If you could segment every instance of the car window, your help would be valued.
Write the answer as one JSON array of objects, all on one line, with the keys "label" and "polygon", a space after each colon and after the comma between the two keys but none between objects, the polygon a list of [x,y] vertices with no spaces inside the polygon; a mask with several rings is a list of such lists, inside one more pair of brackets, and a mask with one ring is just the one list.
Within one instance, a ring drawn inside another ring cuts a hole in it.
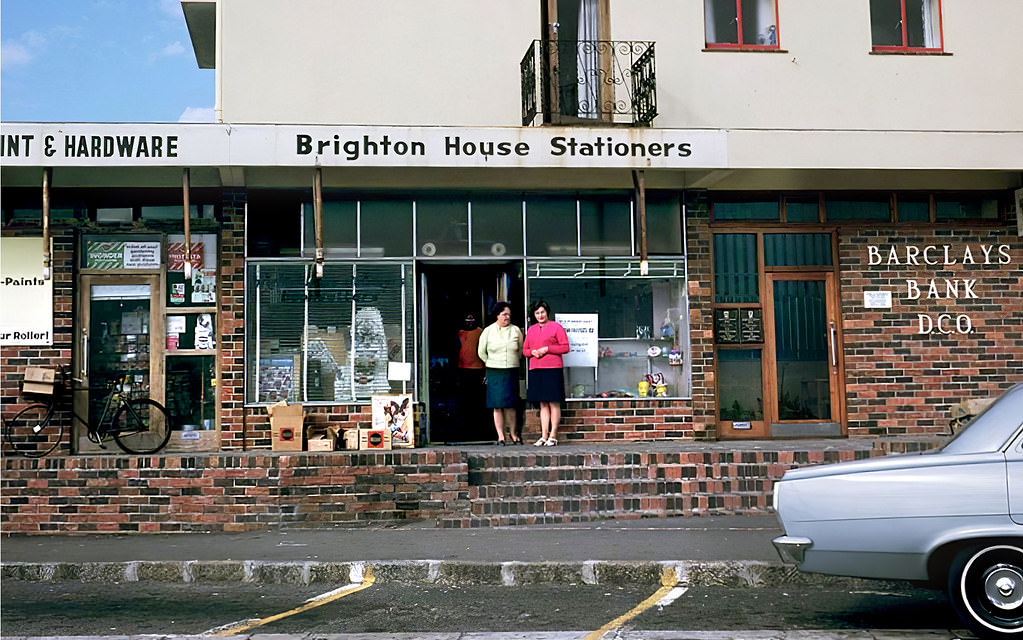
[{"label": "car window", "polygon": [[1023,385],[1017,385],[1007,391],[966,425],[950,440],[941,448],[941,452],[956,454],[993,452],[1002,449],[1008,440],[1016,434],[1023,425]]}]

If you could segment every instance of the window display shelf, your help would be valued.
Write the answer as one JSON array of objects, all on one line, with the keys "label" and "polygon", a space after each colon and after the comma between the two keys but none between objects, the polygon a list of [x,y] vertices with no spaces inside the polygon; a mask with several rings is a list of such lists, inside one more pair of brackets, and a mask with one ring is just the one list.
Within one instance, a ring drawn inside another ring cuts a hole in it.
[{"label": "window display shelf", "polygon": [[216,306],[188,306],[168,305],[166,309],[166,315],[174,315],[194,313],[216,313],[217,309]]},{"label": "window display shelf", "polygon": [[216,350],[202,349],[177,349],[175,350],[169,350],[165,351],[165,355],[169,357],[178,356],[193,356],[212,355],[216,355]]}]

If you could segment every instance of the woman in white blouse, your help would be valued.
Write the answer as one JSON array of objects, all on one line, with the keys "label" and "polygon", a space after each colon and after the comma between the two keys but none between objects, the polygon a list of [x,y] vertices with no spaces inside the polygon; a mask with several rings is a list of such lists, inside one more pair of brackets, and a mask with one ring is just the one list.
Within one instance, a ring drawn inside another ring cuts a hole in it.
[{"label": "woman in white blouse", "polygon": [[[497,302],[492,311],[497,320],[485,328],[479,339],[478,354],[486,365],[486,402],[488,407],[493,409],[493,418],[499,446],[522,443],[521,434],[516,434],[516,408],[520,401],[518,376],[523,340],[523,333],[519,327],[511,323],[511,305],[506,302]],[[504,424],[508,425],[509,436],[506,441],[504,431]]]}]

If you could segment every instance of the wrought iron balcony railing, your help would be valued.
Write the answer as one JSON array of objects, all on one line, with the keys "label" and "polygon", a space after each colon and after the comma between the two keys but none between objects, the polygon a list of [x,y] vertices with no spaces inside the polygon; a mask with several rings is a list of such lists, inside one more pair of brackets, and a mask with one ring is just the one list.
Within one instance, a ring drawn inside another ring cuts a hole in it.
[{"label": "wrought iron balcony railing", "polygon": [[653,118],[657,115],[654,43],[645,41],[609,41],[595,40],[573,41],[559,40],[534,40],[520,63],[523,126],[538,124],[609,123],[651,126]]}]

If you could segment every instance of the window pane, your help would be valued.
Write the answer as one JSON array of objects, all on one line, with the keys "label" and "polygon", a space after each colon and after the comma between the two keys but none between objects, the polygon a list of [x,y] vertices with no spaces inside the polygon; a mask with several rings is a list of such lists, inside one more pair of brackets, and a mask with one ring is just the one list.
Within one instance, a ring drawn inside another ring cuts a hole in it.
[{"label": "window pane", "polygon": [[763,420],[763,410],[761,350],[722,350],[718,350],[718,388],[720,421],[750,421]]},{"label": "window pane", "polygon": [[785,203],[785,217],[787,222],[819,222],[819,206],[818,199],[814,197],[812,198],[786,198]]},{"label": "window pane", "polygon": [[[646,206],[647,212],[647,244],[648,254],[655,255],[680,255],[684,253],[682,242],[681,204],[677,195],[654,195],[648,194]],[[639,255],[639,240],[637,232],[636,246],[634,255]]]},{"label": "window pane", "polygon": [[826,221],[889,221],[891,217],[889,199],[847,199],[825,200]]},{"label": "window pane", "polygon": [[738,44],[738,21],[736,0],[705,0],[705,17],[706,43],[723,43]]},{"label": "window pane", "polygon": [[631,221],[631,208],[629,200],[582,200],[580,204],[580,214],[579,223],[582,255],[631,255],[632,234]]},{"label": "window pane", "polygon": [[301,230],[300,221],[302,201],[309,197],[299,192],[254,190],[249,192],[246,217],[246,234],[249,256],[267,257],[298,256]]},{"label": "window pane", "polygon": [[350,401],[354,398],[350,385],[344,384],[349,363],[353,289],[352,264],[329,264],[325,265],[323,278],[310,280],[307,339],[306,388],[306,401]]},{"label": "window pane", "polygon": [[905,4],[906,8],[906,21],[908,46],[921,48],[933,46],[930,34],[930,21],[927,11],[927,5],[930,3],[926,0],[906,0]]},{"label": "window pane", "polygon": [[352,364],[342,384],[349,384],[357,400],[369,400],[374,394],[401,393],[403,389],[402,381],[390,381],[387,377],[388,361],[411,362],[411,304],[407,304],[403,289],[406,279],[411,283],[411,269],[409,265],[395,264],[357,264],[355,268],[355,311],[352,335]]},{"label": "window pane", "polygon": [[539,197],[526,200],[526,250],[529,255],[538,256],[578,256],[578,240],[576,228],[576,198],[559,197]]},{"label": "window pane", "polygon": [[[566,394],[575,398],[593,397],[636,397],[640,395],[639,384],[650,376],[655,382],[646,389],[648,397],[657,397],[659,383],[663,397],[688,397],[690,393],[688,325],[684,278],[680,277],[597,277],[530,277],[528,283],[530,299],[548,301],[557,321],[569,314],[596,314],[598,335],[596,366],[565,364]],[[613,261],[580,261],[576,272],[595,273]],[[608,268],[607,273],[624,273],[623,268]],[[535,265],[527,265],[527,275],[536,273]],[[671,272],[671,264],[661,265]]]},{"label": "window pane", "polygon": [[776,280],[774,284],[775,348],[777,367],[779,420],[813,419],[826,420],[832,419],[831,410],[828,356],[825,284],[823,280],[807,281],[792,281]]},{"label": "window pane", "polygon": [[831,236],[827,234],[765,234],[764,239],[765,265],[770,266],[828,266],[832,264],[831,247]]},{"label": "window pane", "polygon": [[517,198],[508,198],[488,197],[484,199],[475,199],[471,201],[472,226],[472,254],[486,256],[523,255],[522,236],[522,200]]},{"label": "window pane", "polygon": [[777,45],[777,32],[775,21],[774,0],[741,0],[742,13],[741,17],[743,38],[742,45]]},{"label": "window pane", "polygon": [[756,236],[752,234],[715,234],[714,239],[714,267],[715,301],[719,303],[754,302],[759,301],[758,288],[758,271],[756,249]]},{"label": "window pane", "polygon": [[712,200],[712,218],[717,221],[728,220],[780,220],[780,214],[779,203],[777,199],[760,201],[750,200],[741,201],[727,200]]},{"label": "window pane", "polygon": [[412,255],[412,201],[361,201],[361,257],[408,256]]},{"label": "window pane", "polygon": [[873,46],[904,46],[902,35],[902,27],[901,4],[900,0],[870,0],[870,5],[872,40]]},{"label": "window pane", "polygon": [[901,222],[929,222],[929,205],[927,197],[923,196],[919,197],[909,197],[897,196],[897,202],[898,220]]},{"label": "window pane", "polygon": [[417,256],[468,256],[468,204],[467,200],[443,199],[417,199],[416,204],[417,246]]},{"label": "window pane", "polygon": [[249,379],[257,382],[249,386],[250,401],[271,403],[286,400],[290,403],[301,401],[301,379],[302,363],[300,358],[304,323],[306,266],[302,265],[250,265],[247,282],[249,307],[246,313],[246,345]]},{"label": "window pane", "polygon": [[[324,201],[323,206],[323,244],[325,255],[329,257],[355,257],[357,249],[357,201]],[[303,205],[303,218],[304,234],[303,255],[310,258],[315,257],[315,220],[313,204],[309,201]]]},{"label": "window pane", "polygon": [[984,219],[993,220],[998,218],[998,204],[996,199],[944,197],[937,197],[936,202],[936,220]]}]

